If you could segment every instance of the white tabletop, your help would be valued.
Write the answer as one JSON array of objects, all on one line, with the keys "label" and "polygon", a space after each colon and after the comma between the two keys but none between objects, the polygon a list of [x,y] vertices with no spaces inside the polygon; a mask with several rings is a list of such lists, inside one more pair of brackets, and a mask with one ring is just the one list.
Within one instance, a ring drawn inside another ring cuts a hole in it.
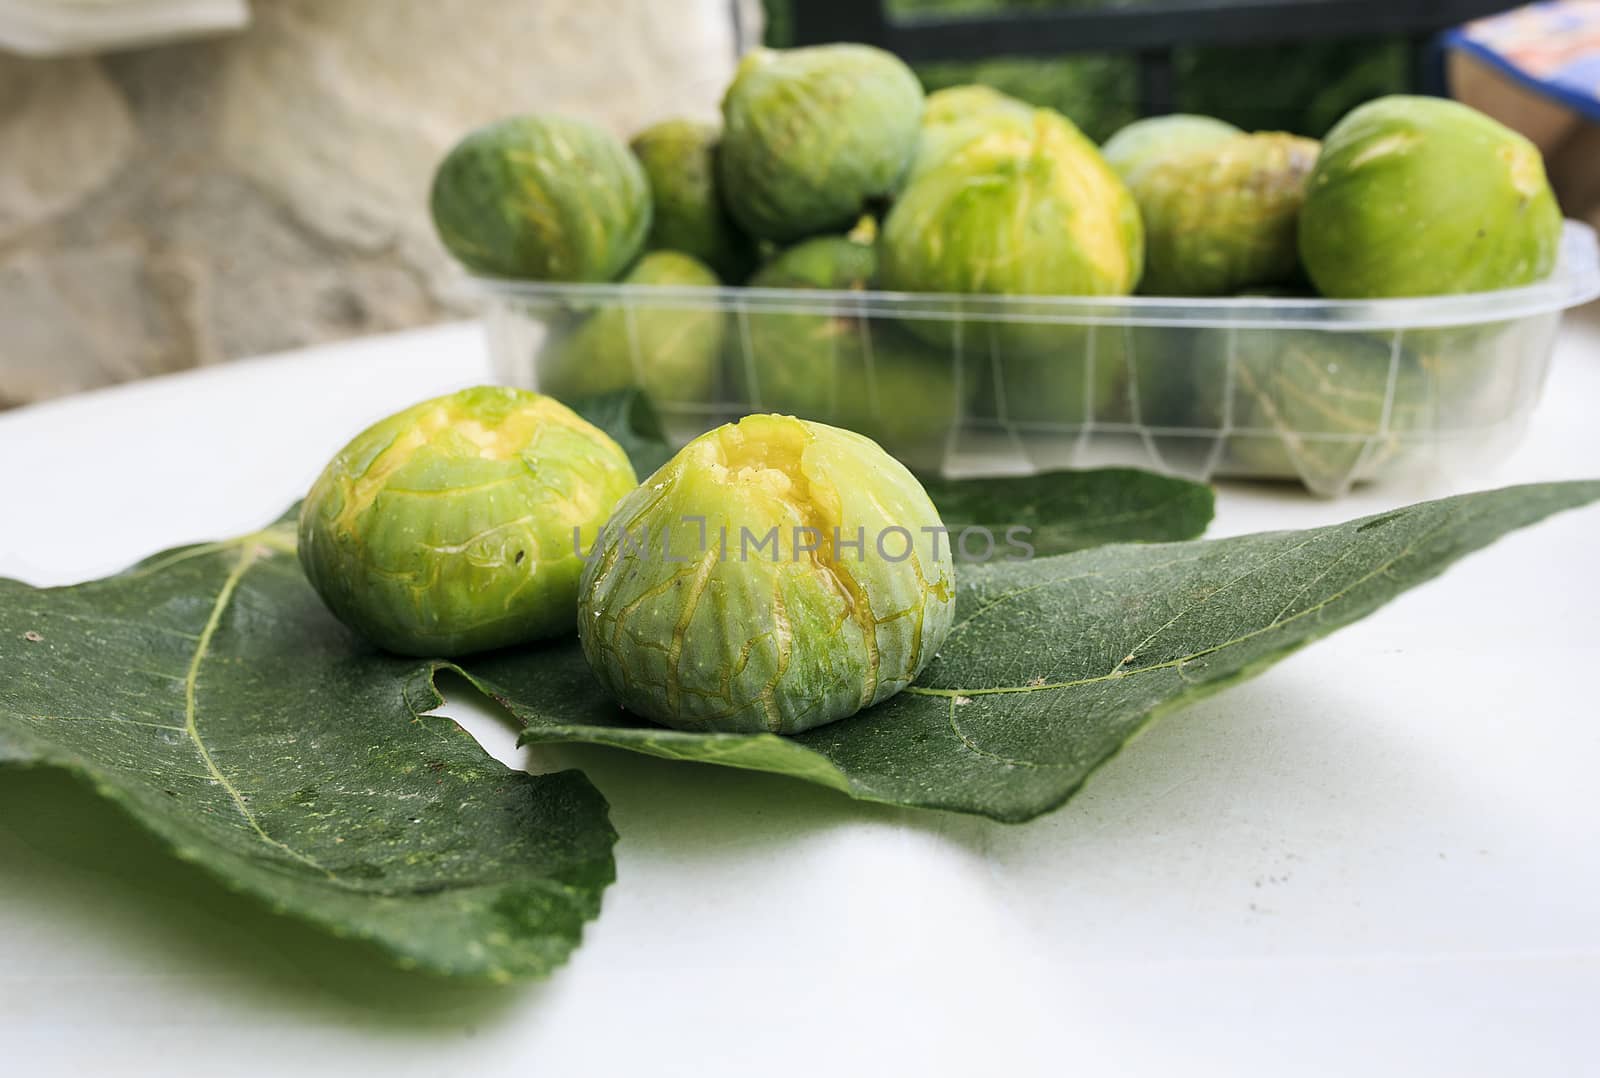
[{"label": "white tabletop", "polygon": [[[166,856],[134,826],[73,781],[45,771],[0,773],[0,1072],[303,1075],[880,1074],[1592,1074],[1600,1070],[1600,725],[1589,675],[1600,660],[1600,511],[1588,509],[1512,536],[1374,615],[1246,683],[1156,724],[1062,810],[1024,827],[870,806],[787,779],[578,747],[521,752],[487,714],[459,701],[447,706],[503,761],[529,767],[581,766],[612,802],[619,877],[571,963],[543,984],[491,990],[398,974],[368,952],[270,914]],[[277,515],[359,425],[422,397],[488,378],[480,332],[459,325],[147,382],[0,416],[0,574],[51,585],[104,574],[161,547],[244,531]],[[1476,486],[1600,474],[1600,308],[1568,320],[1545,400],[1524,447]],[[1418,492],[1370,490],[1331,504],[1272,487],[1222,486],[1214,535],[1310,525],[1373,512]]]}]

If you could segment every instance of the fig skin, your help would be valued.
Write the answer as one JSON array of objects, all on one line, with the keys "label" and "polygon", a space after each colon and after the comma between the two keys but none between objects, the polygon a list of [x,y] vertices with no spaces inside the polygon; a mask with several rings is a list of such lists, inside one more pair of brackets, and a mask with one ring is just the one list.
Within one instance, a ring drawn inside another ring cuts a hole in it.
[{"label": "fig skin", "polygon": [[712,268],[723,283],[740,284],[756,266],[755,243],[741,231],[728,213],[716,179],[716,162],[721,132],[715,125],[682,118],[654,124],[637,134],[629,145],[648,177],[655,214],[645,248],[651,251],[671,250],[689,254]]},{"label": "fig skin", "polygon": [[[584,569],[578,618],[582,649],[599,682],[630,712],[675,728],[695,731],[796,733],[846,717],[891,697],[915,680],[951,630],[954,608],[954,574],[948,541],[921,529],[942,527],[936,510],[915,478],[871,441],[851,432],[790,417],[755,414],[694,439],[618,506]],[[848,543],[864,528],[864,552],[834,543],[836,527]],[[752,547],[773,528],[773,543]],[[878,537],[886,535],[887,557],[878,550]],[[903,528],[912,538],[906,542],[891,528]],[[805,551],[816,535],[821,549]]]},{"label": "fig skin", "polygon": [[1131,186],[1135,184],[1143,170],[1151,164],[1228,139],[1243,132],[1233,125],[1211,117],[1189,114],[1171,114],[1136,121],[1122,128],[1103,144],[1101,152],[1107,162]]},{"label": "fig skin", "polygon": [[[1024,126],[1008,120],[969,140],[910,184],[887,216],[879,241],[880,279],[888,290],[998,295],[1124,295],[1134,290],[1143,268],[1143,230],[1134,198],[1091,142],[1063,117],[1047,109],[1034,109]],[[973,315],[956,321],[905,319],[905,328],[950,356],[964,356],[975,413],[1013,423],[1067,428],[1116,408],[1126,376],[1119,341],[1101,348],[1087,325],[1010,321]]]},{"label": "fig skin", "polygon": [[[1096,147],[1065,118],[1047,109],[1036,109],[1028,129],[999,128],[974,138],[908,186],[887,215],[879,240],[880,276],[884,288],[896,291],[1035,296],[1070,295],[1127,295],[1138,284],[1143,264],[1143,231],[1135,199],[1101,157]],[[1060,326],[974,321],[964,327],[980,333],[992,329],[992,344],[1002,352],[1048,353],[1061,351]],[[948,341],[949,325],[937,322],[907,321],[911,331]]]},{"label": "fig skin", "polygon": [[333,458],[311,489],[300,509],[298,553],[305,574],[338,619],[389,652],[444,658],[572,633],[582,561],[574,549],[574,528],[584,550],[615,505],[636,483],[628,458],[612,439],[551,398],[523,390],[480,386],[423,402],[378,422],[359,434]]},{"label": "fig skin", "polygon": [[1522,136],[1465,105],[1443,99],[1398,95],[1377,99],[1353,110],[1326,135],[1299,220],[1299,251],[1306,270],[1321,295],[1338,298],[1381,298],[1488,291],[1528,284],[1547,276],[1556,262],[1563,223],[1537,148]]},{"label": "fig skin", "polygon": [[1010,113],[1026,117],[1031,116],[1033,106],[985,84],[963,84],[937,90],[927,96],[922,121],[924,130],[961,122],[989,115]]},{"label": "fig skin", "polygon": [[838,291],[861,291],[873,288],[876,280],[878,259],[872,240],[876,226],[857,227],[853,234],[814,237],[781,251],[749,280],[749,287],[788,289],[818,289]]},{"label": "fig skin", "polygon": [[430,196],[431,213],[439,237],[451,254],[474,272],[500,277],[547,281],[599,282],[612,280],[640,254],[651,224],[652,205],[645,171],[621,141],[592,123],[556,115],[523,115],[491,123],[468,134],[446,156],[435,174]]},{"label": "fig skin", "polygon": [[[748,345],[731,358],[731,378],[739,400],[758,410],[774,411],[839,426],[868,436],[901,461],[919,470],[937,469],[946,438],[959,413],[954,359],[885,318],[867,318],[844,308],[834,312],[785,313],[753,311],[747,315]],[[877,260],[873,245],[846,236],[810,238],[780,254],[751,280],[751,287],[859,291],[874,287]]]},{"label": "fig skin", "polygon": [[1243,289],[1292,284],[1300,275],[1296,228],[1309,177],[1318,155],[1318,142],[1281,132],[1236,135],[1146,160],[1129,181],[1145,224],[1147,265],[1139,291],[1153,295],[1190,296],[1228,295]]},{"label": "fig skin", "polygon": [[990,131],[1005,128],[1025,131],[1031,126],[1033,107],[988,86],[974,84],[944,88],[927,96],[916,153],[904,181],[907,186],[975,138]]},{"label": "fig skin", "polygon": [[718,158],[719,180],[731,215],[748,234],[786,244],[810,235],[847,229],[871,206],[895,193],[916,148],[924,96],[916,76],[896,56],[868,45],[837,44],[785,50],[755,49],[743,59],[723,102],[724,132]]},{"label": "fig skin", "polygon": [[[609,303],[569,324],[554,326],[552,337],[538,358],[538,389],[567,401],[639,385],[657,407],[708,402],[715,397],[728,318],[710,294],[703,302],[652,302],[644,290],[622,303]],[[644,255],[622,281],[625,285],[682,288],[715,288],[719,281],[709,267],[685,253],[658,250]]]}]

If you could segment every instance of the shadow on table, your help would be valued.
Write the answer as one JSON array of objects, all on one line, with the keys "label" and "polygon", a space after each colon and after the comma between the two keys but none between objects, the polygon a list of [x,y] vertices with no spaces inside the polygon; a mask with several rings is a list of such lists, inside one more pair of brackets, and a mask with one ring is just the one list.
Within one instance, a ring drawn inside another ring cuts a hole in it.
[{"label": "shadow on table", "polygon": [[[539,984],[502,987],[401,970],[376,946],[335,937],[226,889],[202,870],[173,857],[161,843],[71,775],[53,768],[0,769],[0,902],[13,909],[40,910],[38,921],[64,926],[86,949],[98,946],[120,952],[115,971],[146,964],[153,974],[203,981],[203,992],[225,994],[234,1004],[269,1012],[300,1012],[345,1027],[425,1033],[476,1026],[540,988]],[[74,969],[0,970],[27,975],[76,974]]]}]

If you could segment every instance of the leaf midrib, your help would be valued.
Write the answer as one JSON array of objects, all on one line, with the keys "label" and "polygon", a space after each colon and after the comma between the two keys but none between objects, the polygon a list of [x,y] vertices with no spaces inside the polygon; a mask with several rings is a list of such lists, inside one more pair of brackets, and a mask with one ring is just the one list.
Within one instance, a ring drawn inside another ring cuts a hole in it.
[{"label": "leaf midrib", "polygon": [[[1344,598],[1353,590],[1391,569],[1414,551],[1421,541],[1431,538],[1455,519],[1453,514],[1442,519],[1439,524],[1408,542],[1398,553],[1334,594],[1287,618],[1280,615],[1268,624],[1252,631],[1189,654],[1147,666],[1124,670],[1120,666],[1105,674],[1067,681],[1017,686],[999,686],[978,688],[937,689],[911,685],[903,691],[916,695],[956,698],[991,695],[1002,695],[1074,688],[1181,666],[1194,660],[1240,644],[1287,625],[1305,616],[1315,613]],[[1142,647],[1182,617],[1193,612],[1227,587],[1249,577],[1277,559],[1276,555],[1208,595],[1147,638]],[[1309,544],[1309,540],[1290,550],[1298,550]],[[1317,579],[1331,571],[1331,564]],[[1076,578],[1065,578],[1059,583],[1064,583]]]},{"label": "leaf midrib", "polygon": [[317,870],[333,881],[336,875],[316,860],[268,834],[248,805],[241,792],[217,765],[199,730],[197,693],[200,671],[225,612],[245,575],[269,550],[252,535],[241,543],[238,557],[219,591],[197,642],[184,679],[185,714],[184,731],[200,757],[213,781],[227,793],[246,822],[262,841],[295,860]]}]

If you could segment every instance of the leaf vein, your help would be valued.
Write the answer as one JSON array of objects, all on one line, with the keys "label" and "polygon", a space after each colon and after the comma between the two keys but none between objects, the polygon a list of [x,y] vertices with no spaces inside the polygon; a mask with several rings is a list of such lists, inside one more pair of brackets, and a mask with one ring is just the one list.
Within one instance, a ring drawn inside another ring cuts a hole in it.
[{"label": "leaf vein", "polygon": [[1012,766],[1038,769],[1043,768],[1064,768],[1076,766],[1069,762],[1034,761],[1008,757],[984,748],[971,739],[961,727],[956,717],[956,709],[961,698],[960,694],[951,694],[950,699],[948,717],[949,726],[967,749],[978,755]]},{"label": "leaf vein", "polygon": [[314,859],[268,834],[250,808],[241,792],[217,765],[199,732],[198,723],[197,690],[200,671],[225,612],[246,572],[259,560],[265,549],[263,545],[251,542],[243,546],[234,566],[221,587],[198,641],[185,678],[185,717],[184,730],[197,751],[210,776],[229,796],[245,820],[262,841],[298,861],[322,872],[330,879],[336,878],[332,872]]},{"label": "leaf vein", "polygon": [[[1190,615],[1204,607],[1216,597],[1229,589],[1259,573],[1278,561],[1302,550],[1324,536],[1314,533],[1303,541],[1276,553],[1262,562],[1251,567],[1213,590],[1208,592],[1181,610],[1127,652],[1130,657],[1136,656],[1166,631]],[[1115,674],[1115,668],[1110,673]]]},{"label": "leaf vein", "polygon": [[1119,668],[1106,674],[1066,681],[1024,685],[949,689],[909,686],[903,691],[916,695],[956,698],[989,695],[1004,695],[1069,689],[1181,666],[1198,659],[1240,644],[1318,612],[1343,598],[1360,585],[1390,572],[1396,564],[1413,552],[1420,543],[1441,531],[1452,521],[1447,516],[1440,524],[1407,543],[1398,553],[1339,591],[1285,619],[1273,622],[1234,638],[1161,663],[1125,670]]}]

